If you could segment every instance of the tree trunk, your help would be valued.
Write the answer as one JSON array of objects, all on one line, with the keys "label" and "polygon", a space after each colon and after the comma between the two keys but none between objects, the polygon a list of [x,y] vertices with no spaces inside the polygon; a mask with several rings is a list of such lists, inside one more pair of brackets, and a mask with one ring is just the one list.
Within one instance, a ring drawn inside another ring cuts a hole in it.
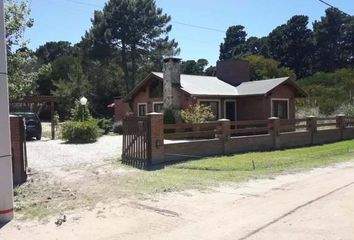
[{"label": "tree trunk", "polygon": [[127,60],[126,45],[124,41],[122,41],[122,49],[121,54],[122,58],[122,62],[124,74],[124,77],[126,88],[127,93],[129,93],[131,89],[129,85],[129,73]]},{"label": "tree trunk", "polygon": [[132,52],[131,50],[132,67],[132,75],[131,79],[132,89],[135,87],[136,77],[137,66],[136,65],[136,48],[135,44],[132,44],[131,48]]}]

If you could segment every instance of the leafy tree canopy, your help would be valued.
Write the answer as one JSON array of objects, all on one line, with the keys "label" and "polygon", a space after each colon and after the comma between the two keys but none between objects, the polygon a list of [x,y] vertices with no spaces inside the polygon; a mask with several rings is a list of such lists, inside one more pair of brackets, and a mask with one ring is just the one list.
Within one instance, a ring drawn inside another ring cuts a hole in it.
[{"label": "leafy tree canopy", "polygon": [[52,62],[61,57],[66,56],[73,56],[75,52],[75,48],[71,46],[71,43],[66,41],[60,41],[56,42],[48,42],[38,48],[35,53],[40,63],[45,64],[51,63]]},{"label": "leafy tree canopy", "polygon": [[307,26],[308,24],[308,16],[297,15],[292,17],[287,23],[276,28],[269,34],[268,38],[269,48],[269,52],[270,56],[281,63],[282,65],[293,69],[298,76],[301,77],[311,74],[311,70],[310,66],[312,62],[314,47],[312,32]]},{"label": "leafy tree canopy", "polygon": [[[157,7],[154,0],[143,0],[139,1],[131,0],[109,0],[102,11],[96,11],[92,23],[93,25],[90,31],[85,34],[84,40],[94,48],[114,49],[119,57],[123,69],[126,88],[128,91],[135,86],[137,78],[139,66],[146,61],[154,59],[156,54],[168,51],[169,55],[173,54],[173,50],[177,47],[177,43],[173,40],[170,41],[167,35],[170,31],[172,26],[168,24],[171,20],[170,16],[163,13],[162,9]],[[161,61],[161,54],[157,56]]]},{"label": "leafy tree canopy", "polygon": [[246,40],[247,33],[244,29],[244,26],[238,25],[234,26],[232,26],[227,29],[226,33],[226,37],[224,38],[224,42],[220,44],[220,53],[219,60],[226,60],[242,54],[244,51]]},{"label": "leafy tree canopy", "polygon": [[246,57],[243,59],[249,61],[250,65],[250,79],[253,80],[258,80],[274,78],[281,77],[289,77],[292,79],[296,79],[296,76],[294,72],[290,69],[285,67],[281,67],[279,62],[276,61],[272,59],[268,59],[262,56],[258,55],[251,55]]},{"label": "leafy tree canopy", "polygon": [[205,68],[208,64],[208,61],[205,59],[198,59],[197,61],[193,60],[189,60],[185,61],[182,62],[182,73],[186,74],[197,75],[205,75]]}]

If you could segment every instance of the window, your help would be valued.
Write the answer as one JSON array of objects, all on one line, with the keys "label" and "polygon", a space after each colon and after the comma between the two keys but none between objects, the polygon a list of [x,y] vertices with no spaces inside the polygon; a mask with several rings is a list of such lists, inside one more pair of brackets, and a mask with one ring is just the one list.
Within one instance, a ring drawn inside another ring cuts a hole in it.
[{"label": "window", "polygon": [[145,116],[147,112],[147,104],[145,103],[138,103],[138,114],[139,118],[141,116]]},{"label": "window", "polygon": [[161,113],[163,109],[163,102],[153,102],[153,111],[159,113]]},{"label": "window", "polygon": [[210,106],[214,116],[211,120],[210,118],[211,121],[215,121],[219,119],[220,102],[218,101],[212,100],[208,101],[210,100],[203,100],[198,102],[202,105],[209,106]]},{"label": "window", "polygon": [[288,99],[272,99],[272,115],[273,117],[277,117],[281,119],[288,119],[289,103]]}]

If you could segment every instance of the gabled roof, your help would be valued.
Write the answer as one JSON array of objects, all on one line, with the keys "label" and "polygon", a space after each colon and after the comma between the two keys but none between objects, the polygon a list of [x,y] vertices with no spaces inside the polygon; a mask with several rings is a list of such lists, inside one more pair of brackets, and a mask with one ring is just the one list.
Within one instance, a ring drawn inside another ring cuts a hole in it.
[{"label": "gabled roof", "polygon": [[[228,97],[237,96],[242,96],[263,95],[267,94],[276,87],[286,83],[292,86],[296,91],[296,96],[303,97],[307,95],[296,83],[287,77],[263,80],[251,81],[242,83],[236,87],[229,84],[221,80],[216,77],[206,76],[191,75],[181,74],[181,89],[191,95],[196,96],[230,96]],[[163,79],[163,72],[152,72],[139,84],[131,91],[125,99],[128,99],[138,92],[140,88],[144,85],[153,77],[154,77],[162,81]]]},{"label": "gabled roof", "polygon": [[238,96],[257,95],[262,95],[266,94],[276,87],[280,85],[289,79],[289,77],[282,77],[284,78],[279,78],[263,80],[254,81],[244,82],[237,86]]},{"label": "gabled roof", "polygon": [[[237,96],[237,91],[235,87],[221,80],[216,77],[206,76],[191,75],[181,74],[181,89],[190,94],[196,96],[201,96],[199,95],[208,96]],[[163,73],[159,72],[153,72],[153,74],[163,80]]]}]

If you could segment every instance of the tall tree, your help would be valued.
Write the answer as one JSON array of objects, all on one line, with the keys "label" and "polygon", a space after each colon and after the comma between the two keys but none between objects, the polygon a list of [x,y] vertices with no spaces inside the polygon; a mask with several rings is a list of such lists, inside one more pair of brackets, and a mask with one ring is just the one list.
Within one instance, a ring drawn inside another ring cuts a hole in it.
[{"label": "tall tree", "polygon": [[96,11],[92,23],[93,25],[90,31],[86,33],[85,37],[93,45],[99,46],[105,49],[112,49],[116,51],[120,58],[122,67],[124,74],[125,84],[128,91],[132,89],[135,85],[140,64],[149,59],[159,50],[163,47],[173,50],[177,45],[174,40],[170,41],[167,36],[171,29],[171,25],[167,24],[171,21],[171,17],[163,13],[162,9],[157,7],[154,0],[109,0],[102,11]]},{"label": "tall tree", "polygon": [[247,33],[244,29],[244,26],[238,25],[234,26],[229,27],[226,33],[226,37],[224,38],[224,42],[220,44],[220,51],[219,60],[225,60],[238,56],[244,52],[244,51],[246,40]]},{"label": "tall tree", "polygon": [[36,87],[36,81],[38,74],[39,67],[36,64],[36,59],[32,51],[27,48],[28,40],[24,39],[24,33],[26,29],[33,26],[33,19],[29,18],[30,11],[27,0],[18,1],[8,0],[5,3],[5,13],[6,35],[7,47],[8,63],[9,85],[9,93],[10,101],[21,100],[26,95],[34,94]]},{"label": "tall tree", "polygon": [[239,55],[243,56],[252,55],[262,55],[266,57],[270,56],[269,55],[269,50],[268,41],[267,37],[257,38],[259,37],[251,37],[249,38],[248,38],[245,44],[244,52],[243,52]]},{"label": "tall tree", "polygon": [[354,48],[352,27],[351,26],[353,17],[348,16],[342,12],[335,8],[328,8],[326,11],[326,15],[322,17],[320,21],[315,21],[313,25],[315,41],[316,45],[316,62],[318,63],[316,66],[316,70],[327,71],[333,71],[336,69],[347,66],[350,59],[350,55],[353,53],[352,50]]},{"label": "tall tree", "polygon": [[91,100],[88,94],[91,87],[87,79],[87,76],[84,74],[81,63],[79,58],[71,57],[62,57],[55,61],[52,65],[52,70],[51,77],[53,80],[54,89],[52,92],[58,99],[58,112],[62,119],[65,120],[69,118],[71,109],[74,107],[75,100],[77,100],[82,96],[87,96],[89,100]]},{"label": "tall tree", "polygon": [[281,77],[289,77],[292,79],[296,79],[296,75],[295,74],[291,69],[284,67],[281,66],[280,63],[272,59],[269,59],[259,55],[250,55],[244,58],[244,59],[248,61],[250,64],[250,78],[252,81],[257,80],[267,79]]},{"label": "tall tree", "polygon": [[52,62],[61,57],[66,56],[73,56],[75,51],[75,49],[71,44],[70,42],[64,41],[60,41],[56,42],[48,42],[41,46],[36,50],[35,54],[37,57],[39,62],[43,64],[47,64]]},{"label": "tall tree", "polygon": [[313,40],[312,31],[307,27],[308,23],[308,16],[297,15],[292,17],[287,23],[280,26],[276,28],[270,33],[268,37],[270,56],[276,60],[281,62],[282,66],[288,67],[294,70],[297,76],[301,77],[309,75],[312,73],[312,63],[314,47]]},{"label": "tall tree", "polygon": [[198,59],[197,61],[193,60],[189,60],[185,61],[182,62],[182,73],[186,74],[197,75],[205,75],[205,68],[208,64],[208,61],[205,59]]}]

